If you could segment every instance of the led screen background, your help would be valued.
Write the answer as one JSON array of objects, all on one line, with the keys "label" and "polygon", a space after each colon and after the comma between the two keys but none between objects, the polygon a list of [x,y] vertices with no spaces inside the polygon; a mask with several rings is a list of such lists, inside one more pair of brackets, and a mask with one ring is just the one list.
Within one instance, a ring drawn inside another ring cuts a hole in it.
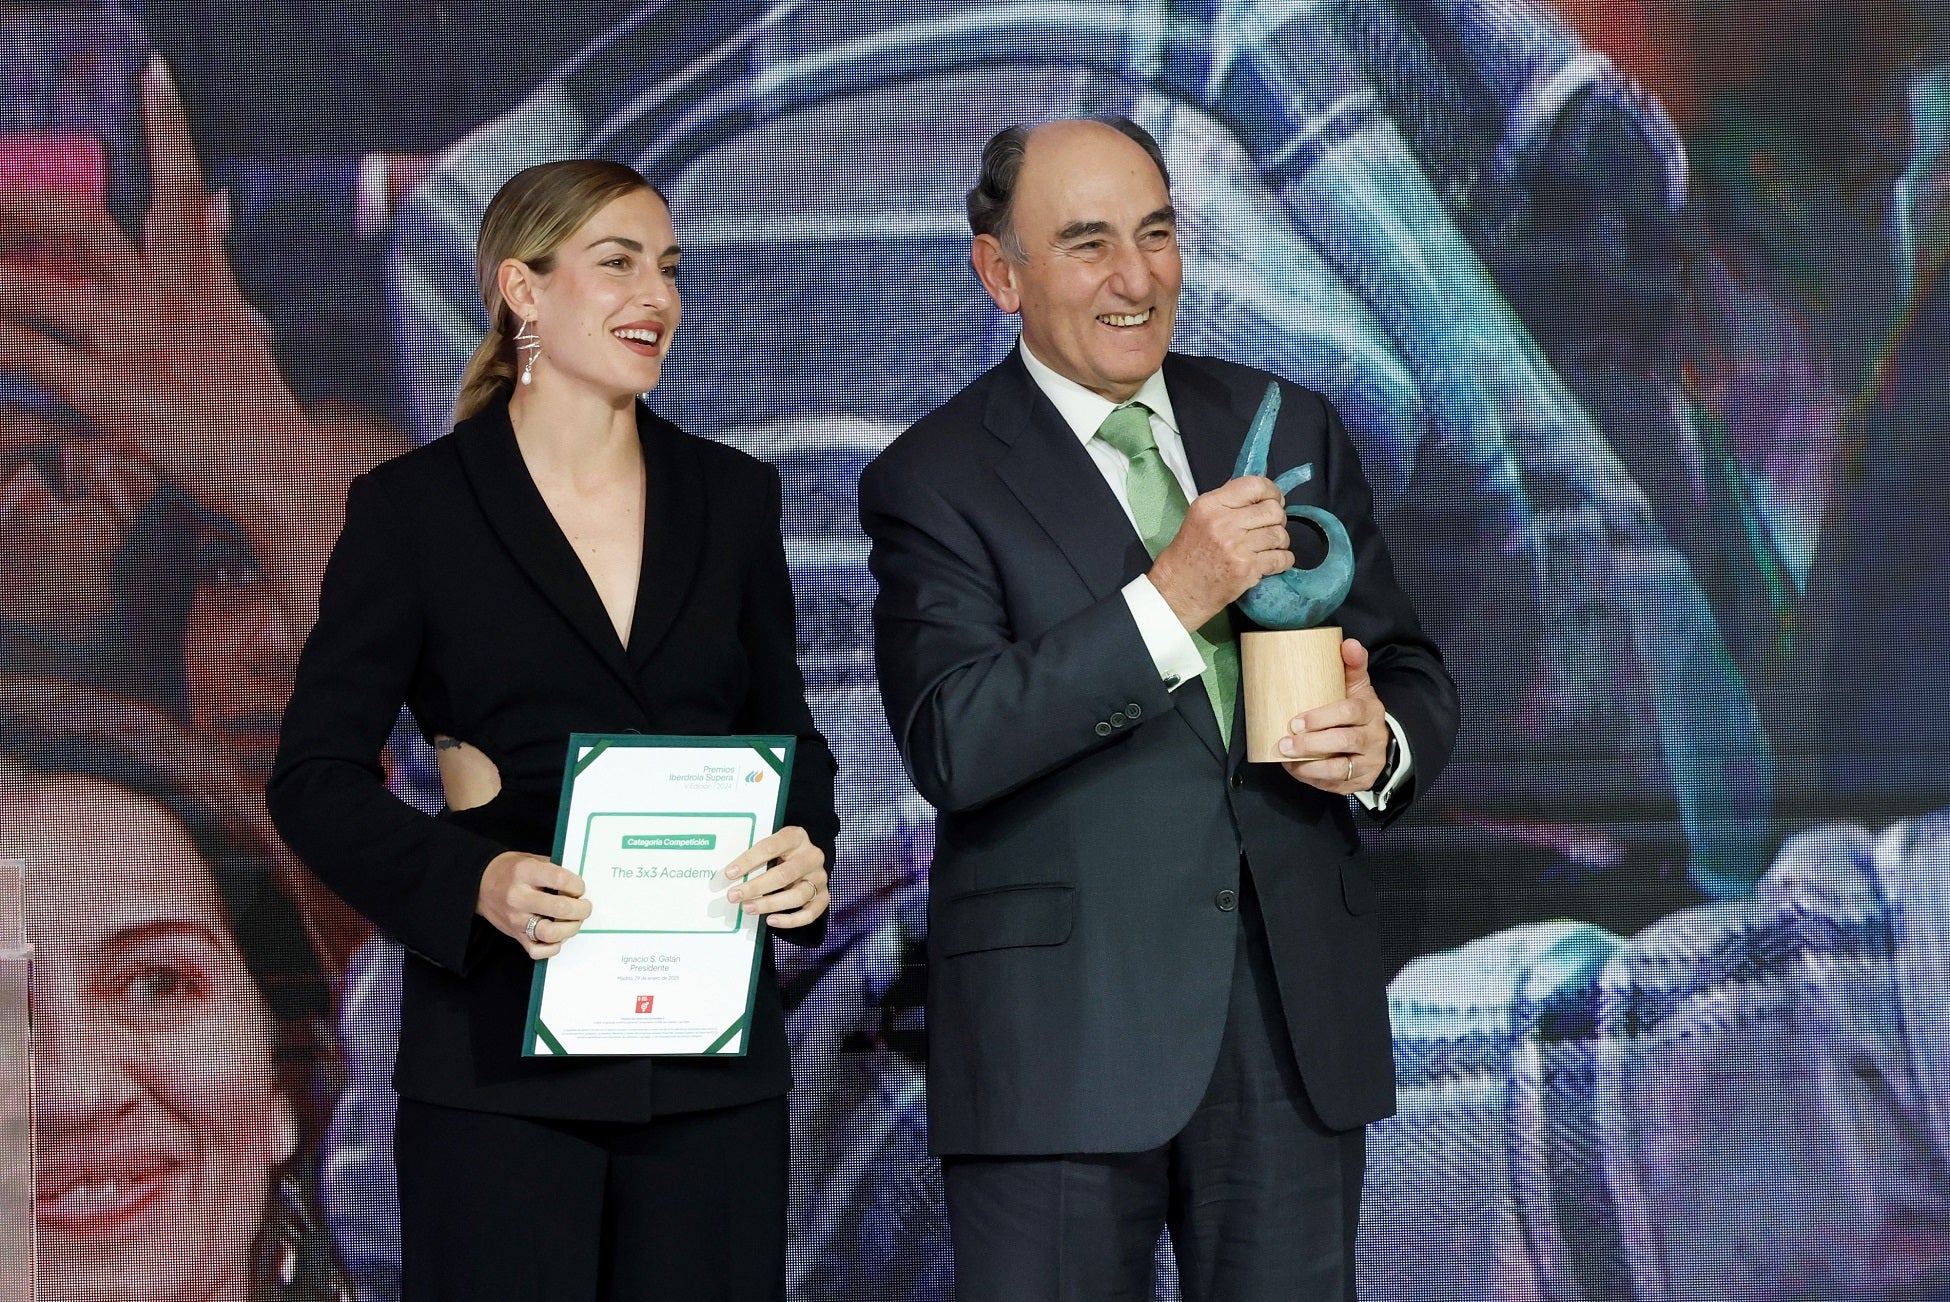
[{"label": "led screen background", "polygon": [[[833,938],[814,956],[780,952],[796,1062],[791,1284],[797,1299],[950,1297],[939,1189],[922,1130],[924,913],[931,816],[903,779],[876,697],[854,480],[878,447],[1007,353],[1015,333],[971,277],[961,203],[984,138],[1005,123],[1116,111],[1156,133],[1170,163],[1188,269],[1176,346],[1262,366],[1331,397],[1360,449],[1397,567],[1462,687],[1458,756],[1413,815],[1369,847],[1387,894],[1401,1115],[1372,1131],[1362,1271],[1370,1299],[1950,1298],[1950,890],[1945,568],[1945,90],[1935,64],[1946,15],[1931,3],[1429,0],[1152,4],[803,4],[267,7],[202,0],[47,22],[7,5],[0,190],[0,853],[29,860],[37,948],[43,1297],[192,1297],[243,1278],[262,1296],[395,1295],[388,1074],[399,956],[316,889],[265,834],[258,787],[346,482],[379,459],[444,432],[455,379],[482,326],[471,247],[487,196],[522,165],[586,153],[629,161],[667,188],[684,254],[685,321],[653,406],[684,426],[779,464],[811,704],[842,763]],[[147,47],[168,57],[185,113],[140,116],[132,78]],[[397,791],[436,808],[429,759],[405,729],[387,757]],[[155,1188],[102,1252],[74,1245]],[[103,141],[98,171],[74,164],[73,139]]]}]

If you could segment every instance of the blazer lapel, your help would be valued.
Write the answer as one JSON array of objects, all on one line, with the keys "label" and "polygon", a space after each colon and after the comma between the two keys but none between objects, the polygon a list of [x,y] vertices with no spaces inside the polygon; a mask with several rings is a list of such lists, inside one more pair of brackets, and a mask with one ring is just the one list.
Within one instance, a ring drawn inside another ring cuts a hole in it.
[{"label": "blazer lapel", "polygon": [[1166,384],[1196,487],[1200,493],[1212,491],[1229,481],[1250,420],[1236,412],[1231,394],[1222,383],[1194,366],[1190,359],[1168,354],[1164,369]]},{"label": "blazer lapel", "polygon": [[1010,448],[996,467],[999,476],[1060,549],[1095,599],[1103,600],[1150,567],[1151,558],[1089,454],[1031,378],[1016,352],[1000,365],[985,416],[987,429]]},{"label": "blazer lapel", "polygon": [[708,520],[702,473],[689,437],[639,404],[638,423],[646,469],[646,487],[643,556],[627,655],[629,665],[641,670],[669,633],[688,600],[698,572]]},{"label": "blazer lapel", "polygon": [[[1209,492],[1229,481],[1250,420],[1236,411],[1232,394],[1223,384],[1197,367],[1191,359],[1170,353],[1164,367],[1164,376],[1186,455],[1199,493]],[[1192,722],[1199,735],[1229,769],[1244,761],[1245,733],[1242,685],[1235,702],[1229,749],[1223,745],[1212,709],[1197,712]],[[1232,611],[1235,635],[1244,627],[1243,617]]]},{"label": "blazer lapel", "polygon": [[[488,521],[518,567],[640,704],[646,705],[605,608],[581,562],[553,516],[522,459],[505,403],[496,403],[455,429],[456,449],[471,488]],[[644,581],[639,579],[638,609],[642,607]]]}]

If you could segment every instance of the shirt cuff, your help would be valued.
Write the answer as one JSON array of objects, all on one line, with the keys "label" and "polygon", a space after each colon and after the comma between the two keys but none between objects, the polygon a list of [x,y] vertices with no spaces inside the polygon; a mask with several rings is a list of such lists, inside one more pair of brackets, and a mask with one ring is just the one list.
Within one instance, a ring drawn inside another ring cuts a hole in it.
[{"label": "shirt cuff", "polygon": [[1409,744],[1405,731],[1391,713],[1384,716],[1396,742],[1398,763],[1386,786],[1380,792],[1364,791],[1354,793],[1357,800],[1371,812],[1380,813],[1385,811],[1391,798],[1403,784],[1410,773],[1412,761]]},{"label": "shirt cuff", "polygon": [[1147,576],[1140,575],[1121,590],[1155,667],[1168,690],[1174,690],[1204,673],[1205,664],[1194,639]]}]

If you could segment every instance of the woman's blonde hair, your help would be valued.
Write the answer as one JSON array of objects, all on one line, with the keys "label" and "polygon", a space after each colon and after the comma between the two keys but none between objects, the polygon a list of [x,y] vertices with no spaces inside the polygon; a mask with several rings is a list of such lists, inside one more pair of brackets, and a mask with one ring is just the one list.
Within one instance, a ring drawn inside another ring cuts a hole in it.
[{"label": "woman's blonde hair", "polygon": [[655,186],[629,166],[602,159],[572,159],[544,163],[522,170],[503,184],[486,207],[477,244],[476,261],[479,291],[491,325],[464,369],[454,409],[454,421],[466,420],[513,387],[519,362],[513,340],[521,325],[500,294],[499,269],[504,260],[515,259],[546,275],[552,268],[555,254],[569,236],[612,200],[638,189],[662,196]]}]

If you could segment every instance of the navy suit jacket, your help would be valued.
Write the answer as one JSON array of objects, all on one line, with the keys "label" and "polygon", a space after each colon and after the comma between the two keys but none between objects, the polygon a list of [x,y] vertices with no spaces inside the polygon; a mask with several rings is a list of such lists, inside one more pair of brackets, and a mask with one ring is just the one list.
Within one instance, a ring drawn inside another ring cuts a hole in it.
[{"label": "navy suit jacket", "polygon": [[[267,801],[286,843],[328,886],[407,948],[395,1084],[403,1096],[453,1107],[561,1118],[642,1122],[659,1113],[729,1105],[783,1093],[791,1082],[782,1013],[768,945],[747,1056],[733,1060],[619,1058],[523,1059],[519,1053],[533,965],[519,945],[474,914],[479,882],[490,859],[508,849],[549,855],[570,733],[794,734],[798,739],[785,820],[804,827],[831,862],[838,825],[833,803],[834,760],[809,713],[795,656],[794,607],[780,531],[780,479],[775,469],[740,452],[690,436],[639,405],[636,413],[648,478],[643,556],[629,645],[620,643],[593,585],[527,472],[503,400],[352,484],[344,528],[323,577],[318,619],[300,658]],[[478,746],[499,767],[503,789],[488,805],[430,817],[388,792],[379,758],[403,702],[425,737],[446,734]],[[776,936],[817,945],[824,920]]]},{"label": "navy suit jacket", "polygon": [[[1190,1118],[1215,1065],[1239,940],[1238,887],[1244,865],[1258,893],[1295,1052],[1311,1102],[1329,1127],[1353,1128],[1393,1111],[1393,1073],[1376,889],[1363,871],[1349,802],[1298,783],[1277,766],[1243,763],[1243,719],[1224,748],[1202,682],[1165,689],[1120,590],[1152,561],[1089,455],[1013,354],[894,441],[861,477],[860,508],[879,590],[874,620],[880,681],[893,733],[915,786],[940,812],[929,909],[929,1123],[932,1148],[945,1155],[1139,1151],[1162,1144]],[[1413,777],[1388,806],[1391,819],[1443,769],[1458,725],[1455,688],[1393,575],[1356,454],[1329,403],[1289,384],[1271,448],[1276,471],[1311,461],[1316,475],[1289,498],[1333,509],[1357,550],[1354,588],[1332,620],[1370,648],[1372,683],[1411,741]],[[1226,362],[1172,354],[1163,371],[1198,490],[1225,483],[1270,375]]]}]

